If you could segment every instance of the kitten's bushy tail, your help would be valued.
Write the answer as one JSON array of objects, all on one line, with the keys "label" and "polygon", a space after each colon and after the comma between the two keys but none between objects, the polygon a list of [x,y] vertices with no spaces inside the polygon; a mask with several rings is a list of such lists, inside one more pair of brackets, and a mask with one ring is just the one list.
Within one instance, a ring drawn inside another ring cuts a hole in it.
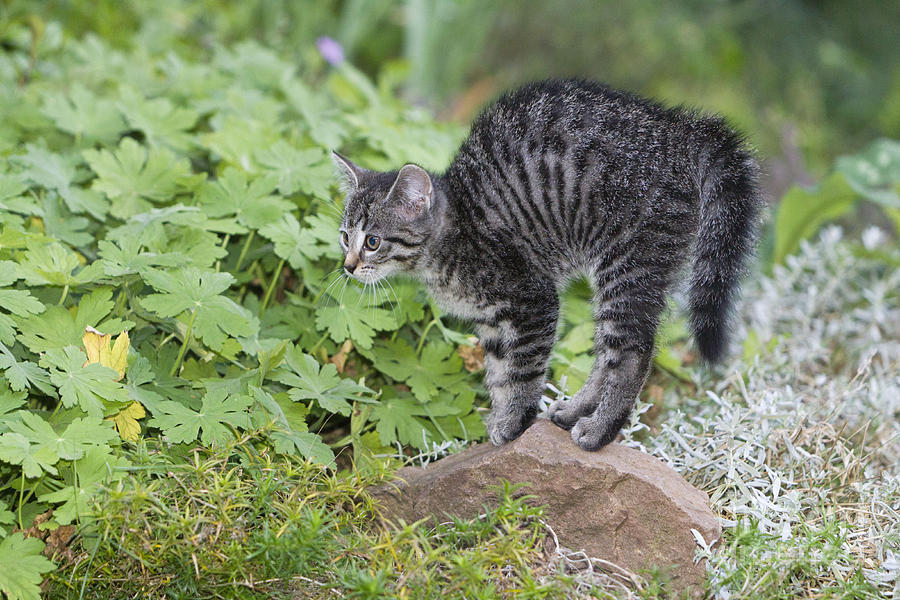
[{"label": "kitten's bushy tail", "polygon": [[700,220],[694,255],[689,295],[690,323],[699,352],[705,360],[711,363],[719,362],[727,349],[730,332],[731,315],[747,259],[752,253],[756,243],[762,202],[758,186],[759,168],[752,156],[743,146],[741,138],[719,122],[712,122],[714,143],[706,146],[699,160]]}]

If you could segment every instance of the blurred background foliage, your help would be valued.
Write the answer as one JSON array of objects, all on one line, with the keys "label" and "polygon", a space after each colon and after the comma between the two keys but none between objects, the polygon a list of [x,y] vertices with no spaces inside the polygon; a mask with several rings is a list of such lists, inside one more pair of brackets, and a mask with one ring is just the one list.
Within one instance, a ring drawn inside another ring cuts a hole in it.
[{"label": "blurred background foliage", "polygon": [[[133,318],[133,356],[153,356],[154,389],[166,393],[167,406],[143,400],[154,417],[143,430],[176,431],[176,400],[193,413],[226,398],[219,392],[257,375],[275,392],[265,411],[289,405],[279,426],[306,445],[301,454],[322,453],[321,463],[351,446],[357,466],[365,452],[393,461],[393,441],[417,451],[445,452],[452,440],[482,438],[477,403],[487,403],[456,346],[470,342],[462,332],[444,325],[435,307],[423,306],[414,287],[396,297],[402,317],[389,316],[380,299],[342,306],[315,305],[325,293],[324,264],[338,259],[331,213],[309,214],[313,204],[332,200],[334,188],[325,150],[338,147],[366,166],[384,170],[408,160],[440,170],[478,109],[504,89],[526,80],[552,76],[586,76],[667,102],[722,113],[759,149],[767,195],[773,206],[761,253],[758,300],[743,346],[743,370],[766,420],[751,412],[734,426],[768,428],[770,416],[809,418],[793,407],[835,389],[828,419],[852,415],[831,430],[848,441],[863,430],[859,456],[873,457],[893,434],[878,424],[898,422],[894,403],[875,401],[891,394],[896,361],[876,372],[869,388],[853,387],[854,401],[822,377],[852,385],[860,375],[847,372],[864,347],[893,344],[900,254],[900,62],[895,46],[900,24],[900,1],[657,1],[295,0],[0,0],[0,174],[10,174],[0,200],[19,207],[6,221],[36,236],[45,231],[72,249],[46,238],[65,260],[44,268],[55,256],[0,239],[0,249],[38,275],[7,292],[6,300],[35,294],[35,308],[74,322],[100,271],[78,262],[97,259],[151,201],[176,215],[185,200],[215,213],[218,196],[195,193],[231,181],[240,187],[280,173],[273,220],[283,217],[281,227],[240,223],[239,209],[202,232],[195,221],[171,224],[170,255],[192,234],[210,249],[192,256],[212,277],[234,273],[226,298],[253,315],[258,337],[230,338],[210,350],[196,343],[188,360],[191,325],[148,312],[127,290],[143,276],[153,288],[159,277],[131,271],[102,283],[121,286],[115,310]],[[668,454],[680,454],[688,439],[700,446],[688,455],[703,461],[711,430],[735,438],[727,428],[697,418],[667,431],[660,415],[679,419],[707,403],[710,416],[724,414],[720,397],[702,395],[704,376],[690,353],[684,322],[675,316],[663,325],[655,370],[646,389],[646,420]],[[182,161],[160,170],[168,180],[185,179],[118,212],[65,204],[98,197],[109,181],[99,156],[133,156],[143,148],[157,156],[174,151]],[[27,523],[77,485],[76,458],[52,457],[73,468],[47,480],[28,476],[15,446],[0,461],[0,526]],[[576,391],[592,366],[589,287],[581,280],[566,291],[566,310],[553,362],[553,379]],[[19,307],[22,335],[2,368],[26,364],[34,378],[52,376],[39,347],[56,325]],[[851,509],[876,503],[840,476],[830,489],[804,474],[810,508],[848,496]],[[172,529],[158,556],[179,555],[174,572],[201,576],[182,531]],[[373,389],[314,404],[301,374],[345,390],[358,379]],[[746,486],[739,470],[719,470],[718,511]],[[225,421],[246,431],[250,410],[235,391]],[[10,414],[49,414],[43,387],[30,384],[29,405]],[[844,243],[834,229],[814,247],[807,243],[822,225],[837,219],[851,231]],[[235,565],[250,563],[232,535],[221,536]],[[294,376],[277,369],[290,340],[295,344]],[[108,558],[86,563],[101,573],[123,553],[115,541]],[[23,552],[8,541],[5,558],[37,555],[40,543]],[[347,322],[371,322],[381,314],[377,329],[351,331]],[[774,488],[794,479],[794,466],[782,468]],[[884,487],[874,495],[892,507],[897,493]],[[803,537],[782,555],[806,557]],[[789,396],[788,410],[769,410],[778,394]],[[166,448],[175,464],[185,459],[184,445]],[[735,558],[736,566],[776,564],[767,560]],[[438,390],[417,372],[444,375]],[[871,477],[861,463],[845,463],[844,469]],[[744,402],[744,378],[728,402]],[[361,409],[350,412],[346,399],[359,395]],[[35,587],[50,563],[32,569]],[[764,444],[742,433],[753,453]],[[128,455],[139,463],[152,453],[139,450]],[[42,272],[63,274],[63,282],[44,279]],[[852,565],[858,556],[848,552],[841,564]],[[716,453],[737,451],[718,441]],[[339,379],[335,359],[349,368]],[[767,581],[750,570],[746,581]],[[814,576],[795,577],[799,588]],[[801,523],[810,515],[792,508]],[[214,580],[211,597],[222,597]],[[870,565],[876,552],[864,549]]]},{"label": "blurred background foliage", "polygon": [[549,2],[509,0],[157,0],[150,2],[47,0],[40,2],[5,0],[0,28],[27,22],[37,35],[53,35],[46,25],[54,20],[77,37],[92,32],[116,46],[145,47],[150,53],[168,49],[198,57],[216,46],[251,38],[296,61],[300,69],[316,71],[325,65],[315,49],[315,39],[327,35],[340,42],[350,62],[374,78],[380,75],[403,81],[407,99],[434,109],[443,117],[464,122],[502,89],[523,81],[551,76],[585,76],[674,104],[684,104],[722,113],[748,134],[766,161],[768,196],[778,198],[793,182],[809,183],[823,175],[836,157],[858,150],[875,137],[900,137],[900,57],[895,48],[900,27],[900,2],[824,0],[688,0],[684,2],[568,0]]}]

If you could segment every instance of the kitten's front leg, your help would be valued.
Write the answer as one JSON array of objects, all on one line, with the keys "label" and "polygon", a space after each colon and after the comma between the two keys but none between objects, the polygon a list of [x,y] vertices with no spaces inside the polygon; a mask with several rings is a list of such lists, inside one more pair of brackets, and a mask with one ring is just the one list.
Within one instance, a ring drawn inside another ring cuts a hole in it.
[{"label": "kitten's front leg", "polygon": [[501,445],[518,437],[532,424],[538,412],[550,355],[555,339],[558,314],[558,301],[555,294],[540,303],[533,302],[529,304],[530,311],[517,311],[515,316],[494,326],[482,326],[477,329],[485,351],[486,377],[485,382],[491,396],[492,410],[487,420],[487,427],[490,439],[494,445]]}]

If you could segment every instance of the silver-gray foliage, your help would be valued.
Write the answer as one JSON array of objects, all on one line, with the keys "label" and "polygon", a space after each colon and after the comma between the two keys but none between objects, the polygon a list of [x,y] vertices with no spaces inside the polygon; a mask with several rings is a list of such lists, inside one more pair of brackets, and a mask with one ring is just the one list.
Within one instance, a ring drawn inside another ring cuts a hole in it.
[{"label": "silver-gray foliage", "polygon": [[[900,271],[865,255],[863,244],[841,240],[842,232],[833,226],[768,276],[747,285],[743,319],[760,352],[751,358],[736,357],[713,377],[698,374],[697,390],[708,390],[693,397],[674,395],[665,399],[669,411],[659,431],[647,439],[645,447],[633,437],[643,426],[636,420],[647,406],[639,407],[625,440],[661,458],[706,492],[727,527],[752,518],[759,530],[778,540],[758,558],[776,567],[792,559],[784,555],[803,550],[811,573],[803,581],[789,577],[781,585],[796,586],[795,593],[805,595],[838,579],[846,579],[858,570],[887,597],[900,598],[900,305]],[[716,598],[738,597],[743,591],[730,588],[740,559],[720,547],[700,550],[698,556],[706,555]],[[806,543],[829,522],[838,524],[838,547],[828,548]],[[875,236],[870,232],[862,237],[866,247]]]}]

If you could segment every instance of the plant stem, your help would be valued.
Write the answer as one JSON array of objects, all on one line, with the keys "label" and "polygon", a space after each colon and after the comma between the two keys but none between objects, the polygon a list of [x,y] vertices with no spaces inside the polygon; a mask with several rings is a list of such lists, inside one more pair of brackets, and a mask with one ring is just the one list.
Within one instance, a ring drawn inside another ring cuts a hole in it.
[{"label": "plant stem", "polygon": [[311,354],[327,339],[329,334],[326,332],[314,345],[309,351],[308,353]]},{"label": "plant stem", "polygon": [[180,366],[190,341],[194,322],[196,317],[196,309],[192,313],[179,354],[170,372],[170,376],[174,377]]},{"label": "plant stem", "polygon": [[18,522],[20,530],[24,530],[22,519],[22,509],[24,493],[25,481],[25,474],[23,469],[21,477],[21,481],[19,498],[18,509]]},{"label": "plant stem", "polygon": [[253,239],[255,234],[255,230],[251,230],[250,234],[248,235],[246,240],[239,255],[235,268],[235,272],[239,272],[245,258],[246,254]]},{"label": "plant stem", "polygon": [[23,501],[20,497],[20,503],[24,503],[29,501],[31,497],[34,493],[36,489],[40,484],[43,480],[46,474],[44,471],[34,484],[30,486],[27,495],[26,493]]},{"label": "plant stem", "polygon": [[[225,236],[221,247],[227,249],[228,244],[230,240],[230,235],[232,234],[226,234]],[[221,264],[221,260],[216,261],[216,269],[215,267],[216,273],[220,271]]]},{"label": "plant stem", "polygon": [[427,415],[438,431],[442,435],[445,440],[449,440],[454,439],[447,435],[447,434],[436,420],[436,418],[432,415],[427,403],[422,406],[424,406]]},{"label": "plant stem", "polygon": [[422,334],[418,345],[416,349],[416,354],[420,355],[422,349],[428,333],[433,326],[438,323],[438,317],[434,317],[428,324]]},{"label": "plant stem", "polygon": [[280,279],[280,276],[285,263],[285,259],[281,259],[277,266],[271,282],[268,287],[260,307],[259,317],[262,317],[276,285]]},{"label": "plant stem", "polygon": [[69,286],[70,285],[66,284],[63,289],[61,296],[58,302],[58,305],[62,305],[66,298],[69,290]]}]

